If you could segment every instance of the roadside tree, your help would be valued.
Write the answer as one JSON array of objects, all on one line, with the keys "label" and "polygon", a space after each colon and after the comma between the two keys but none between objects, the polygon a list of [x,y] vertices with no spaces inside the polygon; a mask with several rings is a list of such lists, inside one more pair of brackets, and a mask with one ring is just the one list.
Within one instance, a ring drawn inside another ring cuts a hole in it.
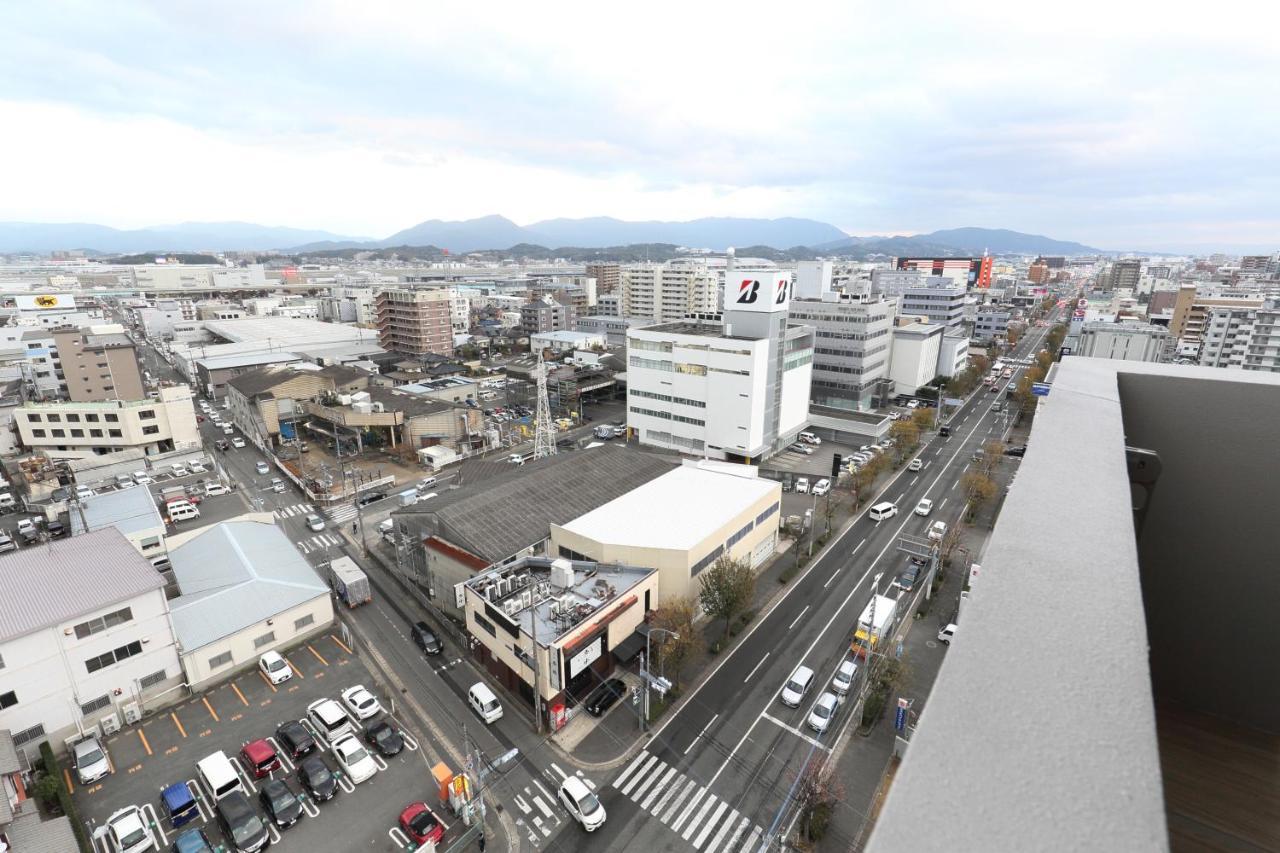
[{"label": "roadside tree", "polygon": [[728,639],[734,619],[747,608],[753,599],[755,587],[755,577],[748,562],[744,560],[735,560],[723,555],[699,576],[700,587],[699,598],[703,611],[712,617],[724,619],[724,640]]},{"label": "roadside tree", "polygon": [[687,595],[666,600],[661,607],[653,613],[651,626],[664,632],[658,635],[661,641],[656,648],[664,672],[678,688],[683,669],[694,651],[696,640],[695,622],[698,610],[697,601],[693,596]]},{"label": "roadside tree", "polygon": [[895,451],[899,459],[914,450],[919,443],[921,430],[913,415],[912,420],[900,420],[893,422],[890,428],[890,437],[894,444]]},{"label": "roadside tree", "polygon": [[968,508],[968,519],[972,520],[983,505],[992,500],[997,492],[997,484],[988,476],[980,471],[972,471],[962,477],[962,484]]}]

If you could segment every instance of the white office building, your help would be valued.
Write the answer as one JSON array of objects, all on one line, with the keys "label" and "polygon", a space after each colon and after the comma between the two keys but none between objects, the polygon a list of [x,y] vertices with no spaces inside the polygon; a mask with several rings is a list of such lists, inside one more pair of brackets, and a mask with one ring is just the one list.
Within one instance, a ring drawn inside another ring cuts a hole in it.
[{"label": "white office building", "polygon": [[46,738],[59,745],[63,738],[100,725],[109,732],[130,718],[139,720],[141,711],[180,681],[181,671],[161,575],[114,526],[0,557],[5,583],[0,618],[0,727],[12,730],[16,746],[33,747]]},{"label": "white office building", "polygon": [[938,374],[939,359],[946,327],[935,324],[913,323],[894,329],[890,375],[894,385],[894,394],[913,394],[921,387],[932,381]]},{"label": "white office building", "polygon": [[628,423],[642,443],[730,461],[752,461],[768,456],[792,441],[807,421],[813,355],[813,331],[808,327],[786,322],[790,294],[790,273],[776,272],[766,274],[729,275],[722,323],[681,321],[633,329],[628,332]]},{"label": "white office building", "polygon": [[966,284],[944,276],[923,276],[919,274],[877,270],[873,278],[873,287],[876,291],[899,299],[899,317],[923,317],[928,323],[942,325],[957,329],[963,325],[967,293]]},{"label": "white office building", "polygon": [[23,445],[54,460],[87,458],[114,453],[127,448],[140,448],[147,455],[200,448],[201,442],[190,390],[185,384],[161,388],[156,399],[83,402],[28,402],[15,411],[14,418]]},{"label": "white office building", "polygon": [[883,396],[885,380],[889,373],[891,338],[898,303],[877,294],[863,297],[828,292],[820,299],[793,299],[789,315],[792,321],[815,328],[814,353],[810,398],[815,405],[850,410],[867,410],[877,405],[877,395]]}]

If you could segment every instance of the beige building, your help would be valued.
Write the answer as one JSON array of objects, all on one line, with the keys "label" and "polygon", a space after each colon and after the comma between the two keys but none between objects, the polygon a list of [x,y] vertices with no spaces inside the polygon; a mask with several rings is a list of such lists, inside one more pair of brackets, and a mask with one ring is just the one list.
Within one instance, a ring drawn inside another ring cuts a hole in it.
[{"label": "beige building", "polygon": [[748,561],[756,570],[775,554],[778,536],[781,483],[758,476],[756,467],[705,460],[690,461],[567,523],[551,525],[551,553],[576,559],[650,566],[658,570],[661,596],[697,595],[697,576],[722,556]]},{"label": "beige building", "polygon": [[620,274],[620,287],[622,295],[621,315],[629,317],[649,317],[662,322],[682,320],[689,313],[713,312],[717,310],[719,293],[719,275],[703,264],[675,261],[665,264],[639,264],[623,267]]},{"label": "beige building", "polygon": [[364,371],[339,365],[317,370],[307,370],[290,367],[265,367],[246,372],[227,381],[227,401],[232,420],[248,439],[262,447],[276,446],[281,434],[281,421],[297,420],[304,412],[304,403],[326,394],[356,393],[366,387],[369,377]]},{"label": "beige building", "polygon": [[1201,294],[1194,285],[1180,287],[1174,303],[1173,314],[1170,324],[1170,334],[1183,345],[1197,345],[1203,342],[1212,309],[1219,307],[1236,308],[1245,310],[1261,308],[1265,301],[1263,296],[1255,293],[1225,292],[1208,291]]},{"label": "beige building", "polygon": [[412,355],[432,354],[453,355],[452,300],[449,288],[429,289],[394,289],[381,292],[377,295],[376,308],[379,343],[387,350]]},{"label": "beige building", "polygon": [[139,448],[147,455],[199,448],[201,443],[190,390],[186,385],[160,388],[156,399],[83,402],[27,403],[15,411],[14,418],[23,446],[40,452],[51,460],[87,458],[118,452],[127,448]]},{"label": "beige building", "polygon": [[589,263],[585,265],[585,275],[596,280],[596,295],[612,293],[618,288],[620,277],[620,264],[613,262]]},{"label": "beige building", "polygon": [[657,606],[658,575],[653,569],[615,563],[607,565],[566,559],[526,558],[471,578],[462,588],[467,629],[477,642],[472,651],[493,677],[532,706],[535,687],[542,702],[540,713],[556,727],[568,712],[566,694],[580,701],[611,674],[616,664],[633,658],[638,648],[633,639],[648,610]]},{"label": "beige building", "polygon": [[143,400],[146,394],[134,344],[120,326],[56,330],[53,334],[69,397],[73,402],[88,402],[114,400]]}]

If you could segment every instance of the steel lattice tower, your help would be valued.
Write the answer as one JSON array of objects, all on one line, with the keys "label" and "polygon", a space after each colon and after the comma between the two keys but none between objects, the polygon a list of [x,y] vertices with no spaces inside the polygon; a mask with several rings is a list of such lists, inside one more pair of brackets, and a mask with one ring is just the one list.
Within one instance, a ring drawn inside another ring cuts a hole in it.
[{"label": "steel lattice tower", "polygon": [[555,427],[551,419],[547,381],[547,371],[541,351],[539,349],[536,373],[537,379],[537,396],[535,418],[534,458],[539,459],[556,453]]}]

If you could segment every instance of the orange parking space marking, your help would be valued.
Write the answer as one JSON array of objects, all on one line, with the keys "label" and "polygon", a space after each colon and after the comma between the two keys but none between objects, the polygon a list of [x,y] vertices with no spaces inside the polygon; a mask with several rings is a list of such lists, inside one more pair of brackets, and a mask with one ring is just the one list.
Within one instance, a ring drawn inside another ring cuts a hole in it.
[{"label": "orange parking space marking", "polygon": [[275,686],[266,675],[266,674],[259,670],[259,674],[264,682],[272,691],[272,692],[276,692],[277,688]]},{"label": "orange parking space marking", "polygon": [[64,775],[67,788],[69,793],[74,794],[75,790],[70,773],[68,768],[64,768]]},{"label": "orange parking space marking", "polygon": [[307,647],[314,657],[318,660],[324,665],[328,666],[328,661],[315,650],[309,643]]},{"label": "orange parking space marking", "polygon": [[214,710],[207,697],[202,698],[203,703],[215,722],[219,721],[219,717],[215,710]]},{"label": "orange parking space marking", "polygon": [[353,654],[352,650],[339,639],[334,635],[330,634],[329,637],[331,639],[341,648],[345,651],[348,655]]},{"label": "orange parking space marking", "polygon": [[142,744],[148,756],[153,755],[152,751],[144,732],[139,728],[138,734]]},{"label": "orange parking space marking", "polygon": [[174,712],[171,712],[170,716],[183,738],[188,737],[184,727],[179,719]]},{"label": "orange parking space marking", "polygon": [[165,755],[169,755],[175,753],[179,750],[179,747],[175,745],[175,746],[169,748],[165,750]]},{"label": "orange parking space marking", "polygon": [[287,658],[286,661],[290,667],[291,671],[300,679],[303,679],[304,677],[303,673],[290,661]]},{"label": "orange parking space marking", "polygon": [[232,683],[231,687],[241,701],[243,705],[248,706],[249,704],[247,700],[236,684]]}]

